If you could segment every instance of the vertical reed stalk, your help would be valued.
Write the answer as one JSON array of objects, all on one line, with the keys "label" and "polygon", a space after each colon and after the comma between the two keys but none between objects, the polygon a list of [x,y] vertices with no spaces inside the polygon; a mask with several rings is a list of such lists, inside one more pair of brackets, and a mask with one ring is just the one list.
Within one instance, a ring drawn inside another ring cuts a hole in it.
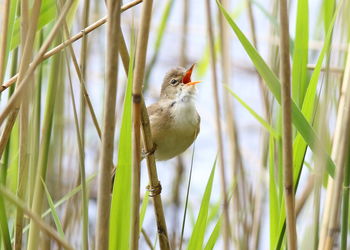
[{"label": "vertical reed stalk", "polygon": [[[350,57],[348,56],[346,64],[338,110],[337,115],[338,113],[334,137],[332,152],[331,156],[336,166],[335,180],[332,184],[333,186],[331,194],[327,191],[327,200],[330,195],[329,201],[330,200],[329,220],[326,232],[325,244],[322,248],[327,250],[333,248],[335,238],[338,234],[339,220],[339,210],[341,202],[341,195],[344,176],[344,169],[346,164],[350,132],[350,115],[349,111],[350,107]],[[350,54],[350,44],[348,47],[348,55]]]},{"label": "vertical reed stalk", "polygon": [[[153,200],[155,208],[155,212],[156,220],[158,230],[158,236],[160,243],[161,249],[170,249],[168,239],[167,230],[163,208],[161,199],[160,194],[153,196]],[[149,152],[152,150],[153,146],[149,118],[147,113],[147,109],[142,98],[141,116],[142,132],[145,148],[145,150]],[[158,187],[160,184],[157,173],[154,155],[152,154],[147,156],[147,161],[148,173],[151,187]],[[120,55],[122,59],[123,65],[126,72],[129,66],[129,55],[122,32],[120,31],[120,41],[119,45]]]},{"label": "vertical reed stalk", "polygon": [[106,91],[106,95],[104,105],[103,125],[102,132],[101,155],[98,180],[98,194],[96,234],[95,242],[96,244],[96,250],[103,250],[108,249],[108,236],[111,195],[110,197],[111,184],[110,180],[112,171],[111,166],[113,166],[113,147],[115,131],[115,112],[117,87],[118,67],[118,46],[118,35],[120,23],[120,0],[115,1],[109,0],[107,5],[108,7],[107,35],[107,57],[106,61],[107,73]]},{"label": "vertical reed stalk", "polygon": [[[240,230],[239,227],[246,229],[246,216],[239,216],[242,211],[246,211],[245,186],[248,183],[244,181],[244,172],[241,155],[240,148],[238,141],[236,123],[234,116],[234,111],[232,107],[232,99],[227,91],[224,91],[223,95],[224,99],[223,100],[225,123],[229,138],[229,143],[230,147],[229,150],[231,158],[232,174],[233,180],[237,180],[237,185],[233,192],[233,207],[232,205],[234,220],[236,225],[233,230],[233,234],[237,239],[240,238],[238,234]],[[221,49],[221,58],[222,80],[225,85],[230,85],[231,53],[229,41],[229,33],[228,24],[225,20],[223,13],[219,12],[219,22]],[[243,246],[236,246],[242,248],[248,248],[248,239],[249,233],[244,231],[241,235],[243,236],[242,241]],[[225,8],[229,8],[229,0],[222,0],[222,4]],[[243,196],[243,199],[239,198]]]},{"label": "vertical reed stalk", "polygon": [[140,142],[141,134],[140,136],[141,114],[142,92],[142,88],[144,80],[146,57],[152,10],[153,0],[146,0],[143,4],[140,22],[140,26],[137,40],[134,75],[133,82],[133,110],[132,108],[133,116],[133,128],[132,135],[133,133],[132,144],[133,155],[132,166],[132,195],[131,230],[132,234],[131,239],[131,249],[134,250],[138,249],[139,231],[139,214],[140,192],[140,167],[141,155]]},{"label": "vertical reed stalk", "polygon": [[286,211],[287,239],[289,250],[297,250],[296,220],[295,211],[295,201],[293,183],[293,163],[292,130],[291,101],[291,91],[290,70],[289,47],[289,33],[287,5],[287,0],[280,0],[280,23],[281,27],[280,34],[280,57],[281,65],[280,63],[282,92],[282,101],[283,137],[282,141],[283,145],[283,177]]},{"label": "vertical reed stalk", "polygon": [[[38,165],[35,179],[34,192],[32,204],[32,211],[36,214],[41,214],[43,197],[43,191],[42,180],[45,180],[47,171],[48,159],[50,145],[52,132],[53,115],[54,111],[55,101],[58,85],[56,81],[57,72],[59,65],[59,59],[60,55],[56,55],[53,59],[50,69],[50,73],[48,83],[48,87],[45,108],[44,119],[42,127],[42,136],[40,146]],[[39,225],[31,220],[30,224],[28,240],[28,249],[31,250],[38,249],[39,243]]]},{"label": "vertical reed stalk", "polygon": [[223,203],[223,215],[224,219],[223,228],[223,232],[224,248],[225,250],[229,249],[230,227],[230,222],[228,210],[228,203],[227,188],[225,174],[225,168],[223,147],[222,134],[221,122],[220,109],[218,86],[217,72],[216,65],[216,58],[214,40],[214,33],[213,29],[211,9],[210,4],[210,0],[206,0],[206,6],[207,26],[209,38],[209,43],[210,51],[212,76],[213,92],[214,103],[215,107],[216,129],[216,134],[218,146],[219,165],[220,165],[221,188]]},{"label": "vertical reed stalk", "polygon": [[348,150],[347,162],[346,165],[344,181],[343,190],[342,214],[341,217],[342,220],[341,225],[341,242],[340,249],[342,250],[346,250],[347,248],[348,225],[349,220],[348,215],[349,217],[349,198],[350,178],[350,159],[349,154],[350,156],[350,150]]},{"label": "vertical reed stalk", "polygon": [[[37,54],[34,59],[29,65],[24,73],[22,81],[18,81],[18,87],[11,97],[6,106],[0,114],[0,125],[2,125],[4,121],[15,107],[21,103],[21,98],[24,93],[26,93],[26,89],[28,82],[33,74],[37,66],[43,61],[43,57],[49,47],[56,36],[59,29],[62,24],[65,17],[72,4],[72,1],[67,1],[62,9],[61,13],[57,20],[57,21]],[[34,32],[35,36],[35,30]]]},{"label": "vertical reed stalk", "polygon": [[[36,58],[40,61],[37,61],[33,60],[33,63],[38,64],[52,56],[58,53],[66,47],[76,41],[83,37],[107,22],[107,17],[104,17],[95,22],[79,32],[79,33],[71,37],[65,41],[50,50],[46,52],[46,50],[44,51],[45,53],[39,57]],[[8,81],[0,86],[0,93],[16,82],[18,77],[18,74],[16,74],[11,77]],[[121,8],[121,12],[123,12],[137,5],[143,1],[144,0],[136,0],[134,1],[129,3],[122,6]],[[60,20],[64,16],[65,16],[64,12],[62,12],[59,18]],[[71,2],[73,1],[70,1],[65,5],[70,6]]]},{"label": "vertical reed stalk", "polygon": [[[147,158],[148,173],[149,177],[150,188],[156,190],[152,195],[154,204],[154,208],[156,219],[157,225],[157,229],[160,245],[161,250],[166,250],[170,249],[169,241],[168,236],[166,224],[161,197],[160,194],[161,190],[161,186],[158,177],[156,169],[155,159],[154,154],[149,154]],[[146,106],[142,98],[141,108],[142,116],[141,115],[143,142],[144,140],[145,150],[150,153],[154,146],[152,139],[150,124]]]},{"label": "vertical reed stalk", "polygon": [[188,60],[186,52],[187,54],[188,28],[189,11],[190,5],[190,0],[184,0],[182,1],[183,5],[183,9],[182,22],[181,26],[183,30],[182,29],[181,36],[180,55],[180,60],[179,58],[180,64],[180,65],[184,66],[186,65]]},{"label": "vertical reed stalk", "polygon": [[6,58],[5,57],[7,45],[7,35],[5,35],[8,31],[9,14],[10,12],[10,0],[5,0],[3,4],[3,8],[2,29],[2,34],[0,44],[0,83],[2,83],[4,78],[6,68],[5,63]]},{"label": "vertical reed stalk", "polygon": [[[85,130],[86,114],[86,110],[84,92],[85,94],[83,87],[81,87],[80,98],[80,133],[82,141],[82,149],[84,153],[85,151]],[[86,75],[87,61],[88,51],[87,44],[88,40],[86,35],[84,35],[82,39],[80,54],[80,64],[79,62],[81,72],[82,80],[83,78],[82,84],[86,84]],[[88,26],[89,16],[90,5],[90,1],[88,0],[84,0],[83,10],[82,23],[83,28]]]},{"label": "vertical reed stalk", "polygon": [[[21,41],[22,55],[20,63],[18,82],[20,83],[29,65],[32,57],[37,26],[41,4],[41,0],[35,0],[31,13],[29,15],[29,3],[26,1],[21,1],[21,34],[23,39]],[[19,198],[24,200],[27,187],[28,173],[28,131],[29,123],[28,119],[29,103],[29,93],[22,96],[22,104],[20,111],[20,138],[19,161],[17,191],[17,195]],[[17,208],[14,249],[22,249],[23,212],[21,209]],[[15,109],[20,108],[19,102],[15,107]],[[27,86],[26,90],[29,90]],[[20,84],[17,85],[19,88]]]}]

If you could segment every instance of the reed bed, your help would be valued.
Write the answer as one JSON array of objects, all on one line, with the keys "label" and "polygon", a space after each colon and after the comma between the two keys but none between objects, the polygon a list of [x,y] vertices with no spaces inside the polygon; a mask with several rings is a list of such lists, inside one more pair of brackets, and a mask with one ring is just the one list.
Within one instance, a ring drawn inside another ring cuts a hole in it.
[{"label": "reed bed", "polygon": [[[0,250],[17,249],[241,249],[349,249],[350,117],[350,26],[348,20],[350,2],[342,0],[295,1],[261,0],[173,1],[146,0],[112,1],[0,0],[0,158]],[[176,159],[163,162],[156,161],[147,106],[158,98],[161,84],[167,70],[179,66],[187,68],[195,62],[192,80],[203,80],[198,86],[196,103],[201,117],[201,131],[194,145]]]}]

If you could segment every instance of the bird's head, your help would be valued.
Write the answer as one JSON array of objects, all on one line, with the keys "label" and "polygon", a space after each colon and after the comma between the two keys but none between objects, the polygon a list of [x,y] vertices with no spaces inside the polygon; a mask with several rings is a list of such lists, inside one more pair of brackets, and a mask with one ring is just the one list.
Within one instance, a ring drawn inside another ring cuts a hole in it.
[{"label": "bird's head", "polygon": [[195,85],[201,81],[191,81],[191,77],[194,66],[194,63],[190,68],[186,70],[185,68],[179,67],[172,69],[165,75],[162,86],[161,91],[161,98],[174,99],[181,98],[187,96],[193,96],[195,93],[195,89],[196,91]]}]

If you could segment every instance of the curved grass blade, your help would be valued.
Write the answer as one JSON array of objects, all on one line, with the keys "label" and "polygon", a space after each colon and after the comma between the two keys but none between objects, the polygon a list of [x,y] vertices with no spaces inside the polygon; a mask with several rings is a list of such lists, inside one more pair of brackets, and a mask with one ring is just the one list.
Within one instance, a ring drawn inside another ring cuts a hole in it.
[{"label": "curved grass blade", "polygon": [[270,125],[268,122],[267,122],[259,115],[245,102],[234,92],[226,85],[223,86],[230,92],[230,93],[245,109],[261,124],[274,138],[278,139],[279,135]]},{"label": "curved grass blade", "polygon": [[[324,45],[321,51],[316,64],[314,71],[312,75],[307,89],[302,108],[302,112],[308,121],[312,122],[314,108],[316,99],[317,86],[320,74],[323,61],[325,56],[329,50],[334,24],[342,5],[342,0],[339,4],[337,9],[333,16],[324,41]],[[298,183],[306,152],[307,144],[301,134],[302,133],[298,133],[294,141],[293,146],[294,151],[293,154],[294,169],[293,174],[295,181],[295,189]],[[279,239],[276,244],[274,249],[280,249],[282,244],[284,231],[285,227],[285,217],[284,202],[282,205],[280,216],[280,234]],[[319,147],[322,147],[322,143],[318,141]],[[332,177],[334,176],[328,171]],[[329,171],[329,164],[328,169]]]},{"label": "curved grass blade", "polygon": [[63,239],[65,236],[63,230],[62,225],[58,216],[57,212],[55,208],[54,203],[47,187],[43,179],[41,178],[42,183],[45,191],[48,203],[50,207],[50,210],[56,226],[58,232]]},{"label": "curved grass blade", "polygon": [[[227,12],[222,6],[218,0],[217,3],[224,16],[235,33],[246,51],[248,55],[251,59],[260,75],[264,80],[267,86],[278,102],[281,103],[281,88],[280,83],[278,79],[259,54],[236,24],[231,18]],[[294,125],[313,151],[317,150],[317,146],[321,145],[320,140],[316,134],[314,130],[300,110],[297,106],[293,100],[292,105],[292,111],[293,123]],[[328,153],[322,150],[324,155],[327,162],[327,167],[328,173],[332,176],[334,176],[334,172],[335,166]]]},{"label": "curved grass blade", "polygon": [[[37,29],[38,30],[42,29],[44,26],[52,21],[56,18],[56,1],[52,0],[45,0],[47,1],[43,1],[41,6]],[[10,50],[12,50],[18,46],[20,42],[20,17],[17,17],[14,23],[13,33],[12,38],[10,43]]]},{"label": "curved grass blade", "polygon": [[309,24],[308,13],[308,0],[299,0],[297,8],[297,15],[295,37],[295,44],[293,56],[292,73],[292,89],[293,99],[296,103],[299,108],[302,104],[303,103],[306,92],[308,86],[307,81],[307,73],[308,51],[308,40],[309,32],[308,28]]},{"label": "curved grass blade", "polygon": [[[59,200],[54,204],[53,208],[55,209],[64,203],[75,195],[82,190],[82,186],[80,183],[80,185],[74,188],[66,194]],[[97,172],[96,172],[86,179],[86,183],[87,185],[91,183],[93,179],[97,176]],[[46,210],[41,216],[43,218],[50,214],[51,213],[51,209],[50,208]],[[29,230],[29,225],[28,225],[23,229],[23,233],[24,233]],[[13,242],[13,239],[11,239],[11,242]]]},{"label": "curved grass blade", "polygon": [[140,233],[143,225],[143,223],[146,212],[149,201],[149,191],[146,191],[143,199],[140,211]]},{"label": "curved grass blade", "polygon": [[188,202],[190,187],[192,178],[192,174],[194,158],[195,147],[195,143],[194,143],[192,152],[191,163],[190,170],[187,187],[185,203],[184,212],[183,216],[181,232],[179,248],[180,250],[182,249],[182,245],[183,241],[184,231],[186,220],[187,210],[188,206]]},{"label": "curved grass blade", "polygon": [[196,222],[191,236],[189,241],[187,249],[195,250],[198,249],[198,250],[203,248],[203,245],[205,233],[207,226],[208,213],[211,194],[213,182],[215,172],[216,160],[215,161],[213,165],[211,173],[207,183],[206,187],[202,200],[199,213]]},{"label": "curved grass blade", "polygon": [[204,250],[209,250],[213,249],[215,245],[220,234],[221,227],[222,221],[222,217],[221,215],[217,222],[207,242],[205,248],[204,246]]}]

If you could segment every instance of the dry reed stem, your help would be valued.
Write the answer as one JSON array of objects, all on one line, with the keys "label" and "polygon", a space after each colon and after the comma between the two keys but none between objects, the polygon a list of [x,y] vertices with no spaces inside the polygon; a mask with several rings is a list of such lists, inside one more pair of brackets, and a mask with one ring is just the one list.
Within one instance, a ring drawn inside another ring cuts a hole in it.
[{"label": "dry reed stem", "polygon": [[[83,99],[84,99],[88,107],[91,117],[97,133],[100,139],[102,135],[101,131],[96,114],[92,105],[92,103],[86,88],[85,79],[80,67],[79,66],[78,61],[75,54],[71,43],[66,47],[68,47],[73,63],[76,72],[79,80],[81,90],[83,95]],[[65,28],[67,37],[69,35],[68,28]]]},{"label": "dry reed stem", "polygon": [[[82,38],[81,48],[80,53],[79,67],[81,71],[81,75],[85,87],[86,79],[87,58],[88,56],[88,40],[86,34],[84,34]],[[80,96],[80,111],[79,116],[80,128],[81,140],[82,138],[83,153],[85,150],[85,132],[86,114],[86,110],[84,92],[84,88],[81,87]],[[88,0],[84,0],[83,9],[82,23],[82,27],[87,27],[89,22],[90,1]]]},{"label": "dry reed stem", "polygon": [[298,217],[307,200],[312,192],[315,185],[315,177],[314,175],[310,175],[308,178],[307,183],[301,194],[299,199],[297,200],[296,201],[295,209],[296,213],[297,218]]},{"label": "dry reed stem", "polygon": [[[11,97],[2,115],[6,114],[7,110],[11,111],[12,107],[11,105],[21,101],[22,94],[25,94],[23,86],[27,84],[28,79],[30,78],[34,71],[37,65],[39,60],[48,48],[58,32],[73,1],[67,1],[62,9],[61,13],[43,45],[41,47],[33,63],[32,63],[27,71],[23,80],[23,84],[18,84],[19,86]],[[44,192],[42,184],[41,179],[46,173],[46,162],[45,153],[39,155],[39,161],[37,165],[37,174],[35,178],[35,181],[33,194],[32,209],[34,213],[39,214],[41,213],[42,207],[43,194]],[[28,241],[28,249],[34,249],[38,248],[39,229],[36,223],[30,222],[30,227]],[[49,120],[50,120],[49,116],[46,116],[42,128],[44,132],[41,142],[43,143],[43,150],[47,148],[48,142],[50,138],[50,133],[46,135],[45,131],[49,131],[50,125]],[[48,97],[47,103],[54,100],[52,98]]]},{"label": "dry reed stem", "polygon": [[[21,1],[21,36],[22,34],[21,45],[22,55],[20,63],[18,82],[22,84],[21,82],[26,71],[30,63],[32,57],[38,21],[40,12],[41,0],[34,1],[31,13],[29,13],[29,3],[26,1]],[[28,140],[29,132],[28,134],[29,120],[28,114],[29,108],[29,90],[27,85],[25,91],[28,93],[22,96],[22,103],[21,108],[19,103],[17,103],[14,109],[20,108],[20,116],[19,126],[20,130],[19,139],[19,165],[18,170],[17,195],[20,199],[24,199],[25,197],[28,175],[28,157],[29,153]],[[17,207],[16,215],[15,236],[14,249],[22,249],[23,223],[23,211]],[[20,87],[19,83],[16,88]]]},{"label": "dry reed stem", "polygon": [[182,23],[181,27],[182,27],[181,37],[180,52],[180,57],[179,62],[180,60],[180,65],[184,66],[187,65],[187,61],[188,61],[186,52],[187,50],[187,44],[188,38],[187,40],[188,30],[188,24],[189,10],[190,0],[183,0],[183,8]]},{"label": "dry reed stem", "polygon": [[151,18],[152,16],[152,10],[153,0],[145,0],[142,9],[136,48],[135,64],[132,95],[133,95],[133,112],[132,151],[133,155],[132,166],[132,201],[131,224],[131,249],[134,250],[138,249],[139,231],[139,215],[140,193],[140,170],[141,152],[140,145],[141,133],[140,135],[141,117],[142,89],[144,80],[145,69],[147,49]]},{"label": "dry reed stem", "polygon": [[[100,19],[89,26],[81,30],[80,32],[63,42],[59,45],[50,50],[41,57],[39,63],[58,53],[70,44],[71,44],[80,39],[94,30],[101,26],[107,22],[107,16],[105,17]],[[3,83],[0,87],[0,93],[16,82],[18,75],[19,74],[17,74],[12,77],[5,83]],[[122,6],[121,8],[121,12],[123,12],[137,5],[143,1],[144,0],[136,0],[134,1],[129,3]]]},{"label": "dry reed stem", "polygon": [[62,24],[65,17],[73,1],[67,1],[64,6],[57,21],[51,31],[46,40],[40,49],[37,55],[29,66],[24,75],[22,80],[18,84],[19,86],[13,94],[4,109],[0,114],[0,127],[4,121],[10,113],[21,101],[22,95],[26,89],[26,84],[30,79],[34,72],[36,68],[42,60],[42,58],[45,53],[58,32],[59,29]]},{"label": "dry reed stem", "polygon": [[16,120],[19,110],[20,109],[14,109],[7,120],[6,124],[1,136],[0,141],[0,158],[2,158],[3,153],[5,149],[9,138],[11,134],[12,128]]},{"label": "dry reed stem", "polygon": [[5,0],[5,2],[3,4],[3,10],[2,29],[2,35],[0,43],[0,83],[4,81],[3,80],[5,73],[5,58],[7,43],[7,39],[8,25],[10,9],[10,0]]},{"label": "dry reed stem", "polygon": [[[169,241],[168,236],[166,224],[161,197],[160,193],[157,195],[153,195],[153,200],[157,225],[157,230],[160,243],[160,247],[162,250],[166,250],[170,249]],[[142,117],[141,115],[142,123],[142,132],[144,144],[146,152],[151,152],[154,146],[152,139],[149,117],[147,111],[143,98],[142,99],[141,103]],[[161,190],[160,182],[158,178],[156,167],[155,158],[154,154],[148,154],[146,159],[147,163],[149,180],[150,186],[152,188],[157,188]]]},{"label": "dry reed stem", "polygon": [[[264,187],[261,182],[261,175],[264,171],[264,166],[266,166],[267,159],[268,153],[269,134],[265,131],[263,131],[262,138],[262,152],[261,161],[259,172],[258,183],[258,187],[256,191],[254,202],[254,212],[252,234],[252,244],[251,249],[257,249],[259,241],[261,221],[262,207],[263,197],[264,199],[263,191]],[[264,114],[267,121],[270,122],[271,119],[270,104],[268,96],[268,91],[265,84],[264,85],[263,80],[260,75],[261,74],[257,74],[259,84],[260,92],[264,107]],[[256,28],[253,11],[252,4],[252,0],[248,0],[247,4],[248,10],[248,17],[252,38],[253,46],[258,50],[256,34]]]},{"label": "dry reed stem", "polygon": [[153,244],[150,239],[145,230],[142,228],[141,231],[142,235],[143,235],[146,242],[146,243],[151,250],[153,249]]},{"label": "dry reed stem", "polygon": [[50,226],[33,211],[28,208],[27,207],[25,203],[14,195],[4,187],[0,184],[0,194],[3,196],[10,202],[20,209],[24,211],[22,212],[27,215],[39,228],[49,236],[56,241],[57,244],[65,249],[73,250],[73,247],[63,238],[59,235],[55,229]]},{"label": "dry reed stem", "polygon": [[220,171],[221,183],[221,188],[223,204],[223,242],[223,249],[229,249],[230,239],[230,222],[228,210],[227,190],[225,168],[223,147],[222,134],[221,120],[220,113],[220,107],[218,89],[218,83],[216,65],[216,60],[214,40],[214,33],[213,29],[211,9],[210,4],[210,0],[206,0],[206,6],[207,26],[209,38],[209,42],[211,62],[213,94],[215,109],[216,134],[218,147],[218,154]]},{"label": "dry reed stem", "polygon": [[337,114],[338,114],[334,136],[332,152],[331,156],[336,166],[335,181],[328,184],[334,187],[331,189],[327,190],[327,200],[330,200],[330,207],[328,216],[329,220],[327,224],[325,239],[320,241],[325,243],[322,249],[328,250],[333,248],[334,242],[339,230],[339,210],[341,202],[341,197],[344,174],[349,143],[350,131],[350,112],[349,114],[350,105],[350,44],[348,50],[347,62],[346,63],[341,94]]},{"label": "dry reed stem", "polygon": [[120,19],[120,1],[109,0],[107,5],[108,9],[107,36],[107,41],[106,72],[106,93],[104,105],[103,125],[101,143],[101,155],[98,179],[98,194],[97,213],[96,236],[95,238],[96,250],[103,250],[108,249],[109,223],[111,197],[110,193],[111,187],[111,181],[110,183],[113,163],[113,156],[115,128],[115,112],[117,88],[118,66],[118,60],[114,60],[118,57],[118,47]]},{"label": "dry reed stem", "polygon": [[[161,198],[160,194],[153,197],[154,206],[155,210],[156,220],[158,231],[158,235],[160,242],[161,249],[170,249],[168,241],[167,229],[163,209]],[[150,152],[152,150],[153,146],[149,120],[147,109],[142,98],[141,118],[142,132],[145,148],[145,150]],[[159,184],[160,185],[158,178],[154,156],[150,153],[146,159],[148,168],[148,173],[150,181],[150,186],[155,187]],[[120,56],[121,56],[125,72],[127,73],[129,66],[129,55],[122,32],[120,31],[120,37],[119,44]]]},{"label": "dry reed stem", "polygon": [[[223,101],[226,130],[228,132],[229,140],[229,150],[231,158],[232,174],[232,180],[237,179],[237,188],[234,189],[233,194],[233,201],[232,210],[236,227],[232,227],[233,231],[232,233],[237,238],[239,238],[239,234],[241,223],[243,224],[242,228],[245,230],[247,221],[245,216],[239,216],[241,211],[246,211],[246,188],[247,182],[244,181],[244,171],[242,161],[240,148],[237,136],[236,122],[234,116],[234,111],[232,107],[232,98],[227,91],[223,92],[224,97]],[[221,58],[222,80],[225,85],[230,85],[231,60],[230,43],[229,37],[230,31],[229,27],[221,11],[219,14],[219,22],[221,49]],[[243,249],[248,247],[248,242],[249,232],[243,232],[244,239],[240,241],[243,245]],[[222,4],[225,8],[229,7],[229,0],[221,0]]]},{"label": "dry reed stem", "polygon": [[295,211],[295,201],[293,183],[293,164],[292,127],[291,104],[291,91],[290,70],[289,47],[289,30],[288,23],[287,0],[280,0],[280,34],[280,63],[282,91],[282,101],[283,135],[282,139],[283,143],[283,178],[285,199],[286,215],[287,238],[288,248],[290,250],[297,250],[296,220]]}]

